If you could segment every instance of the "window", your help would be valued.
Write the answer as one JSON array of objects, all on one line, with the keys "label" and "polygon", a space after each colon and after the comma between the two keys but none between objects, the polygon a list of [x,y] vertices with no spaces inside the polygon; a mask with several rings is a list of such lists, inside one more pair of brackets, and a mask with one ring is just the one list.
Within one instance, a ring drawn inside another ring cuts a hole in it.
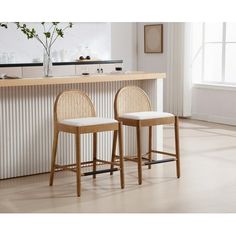
[{"label": "window", "polygon": [[236,23],[194,23],[192,29],[192,53],[193,57],[192,62],[192,68],[193,82],[198,83],[215,83],[232,84],[236,84],[236,58],[235,60],[236,52]]}]

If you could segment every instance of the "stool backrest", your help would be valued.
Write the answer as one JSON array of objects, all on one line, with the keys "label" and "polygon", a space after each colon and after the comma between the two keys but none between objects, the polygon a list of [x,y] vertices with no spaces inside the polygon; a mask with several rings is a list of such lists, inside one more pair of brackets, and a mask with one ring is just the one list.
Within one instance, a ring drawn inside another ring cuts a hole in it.
[{"label": "stool backrest", "polygon": [[117,118],[123,114],[124,113],[141,112],[146,111],[150,111],[152,110],[150,101],[146,93],[140,88],[136,86],[127,86],[122,88],[116,93],[114,106],[115,110],[115,118]]},{"label": "stool backrest", "polygon": [[68,90],[70,91],[65,91],[59,94],[56,99],[54,107],[54,121],[59,122],[66,119],[72,119],[90,117],[95,117],[96,115],[95,109],[91,100],[88,96],[87,94],[78,90]]}]

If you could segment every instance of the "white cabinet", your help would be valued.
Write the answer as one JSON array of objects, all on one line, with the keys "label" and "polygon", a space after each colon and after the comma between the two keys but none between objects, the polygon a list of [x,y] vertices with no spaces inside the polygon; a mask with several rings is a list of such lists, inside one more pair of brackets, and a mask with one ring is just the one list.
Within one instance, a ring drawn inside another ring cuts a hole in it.
[{"label": "white cabinet", "polygon": [[113,63],[111,64],[101,64],[83,65],[76,65],[76,75],[82,75],[82,73],[96,74],[100,73],[109,73],[114,72],[116,67],[120,67],[123,65],[120,63]]},{"label": "white cabinet", "polygon": [[82,75],[84,73],[94,74],[98,73],[99,66],[98,64],[94,64],[92,65],[76,65],[76,75]]},{"label": "white cabinet", "polygon": [[52,75],[55,76],[71,76],[75,75],[75,66],[73,65],[62,65],[60,66],[53,66],[52,71]]},{"label": "white cabinet", "polygon": [[43,66],[34,66],[30,67],[21,67],[22,69],[22,77],[25,78],[39,77],[43,77],[44,75],[44,73]]},{"label": "white cabinet", "polygon": [[103,70],[103,73],[110,73],[115,71],[116,64],[100,64],[100,71],[102,72]]},{"label": "white cabinet", "polygon": [[[90,75],[95,74],[100,74],[104,73],[105,74],[109,73],[114,72],[116,67],[122,67],[122,63],[118,63],[114,62],[116,63],[100,64],[80,64],[58,65],[54,65],[52,68],[52,75],[55,76],[66,76],[81,75],[84,73],[89,73]],[[16,67],[0,67],[0,74],[7,74],[8,76],[17,77],[29,78],[38,77],[43,77],[44,75],[43,67],[42,65],[38,66],[33,66],[29,64],[29,65],[26,66],[24,65]]]},{"label": "white cabinet", "polygon": [[21,77],[22,75],[22,68],[20,67],[0,67],[0,74],[7,74],[8,76],[15,77]]}]

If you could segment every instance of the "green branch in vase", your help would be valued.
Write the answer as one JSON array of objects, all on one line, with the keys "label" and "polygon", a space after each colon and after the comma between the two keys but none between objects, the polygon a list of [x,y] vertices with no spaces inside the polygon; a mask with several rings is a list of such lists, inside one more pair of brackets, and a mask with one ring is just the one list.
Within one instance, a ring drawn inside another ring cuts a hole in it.
[{"label": "green branch in vase", "polygon": [[[29,39],[36,38],[43,46],[45,50],[50,49],[51,47],[59,37],[63,38],[64,34],[64,33],[68,28],[72,28],[73,25],[70,21],[68,24],[64,29],[60,28],[57,26],[61,23],[57,22],[52,22],[48,30],[46,30],[45,23],[46,22],[41,22],[41,23],[43,26],[43,34],[45,39],[43,41],[42,37],[41,39],[34,28],[28,28],[26,24],[22,24],[18,22],[16,22],[17,28],[19,29],[26,35],[27,39]],[[1,27],[5,27],[5,23],[1,23]]]}]

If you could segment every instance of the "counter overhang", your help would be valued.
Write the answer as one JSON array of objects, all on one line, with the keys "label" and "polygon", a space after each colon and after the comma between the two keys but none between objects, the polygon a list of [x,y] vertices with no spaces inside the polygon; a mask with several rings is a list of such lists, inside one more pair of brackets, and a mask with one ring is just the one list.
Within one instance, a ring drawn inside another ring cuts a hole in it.
[{"label": "counter overhang", "polygon": [[0,88],[3,87],[12,87],[31,86],[52,85],[68,84],[89,83],[111,82],[119,81],[140,80],[160,79],[164,79],[167,75],[164,73],[145,73],[135,72],[137,73],[108,74],[104,74],[84,75],[56,77],[47,77],[31,78],[9,79],[0,80]]}]

